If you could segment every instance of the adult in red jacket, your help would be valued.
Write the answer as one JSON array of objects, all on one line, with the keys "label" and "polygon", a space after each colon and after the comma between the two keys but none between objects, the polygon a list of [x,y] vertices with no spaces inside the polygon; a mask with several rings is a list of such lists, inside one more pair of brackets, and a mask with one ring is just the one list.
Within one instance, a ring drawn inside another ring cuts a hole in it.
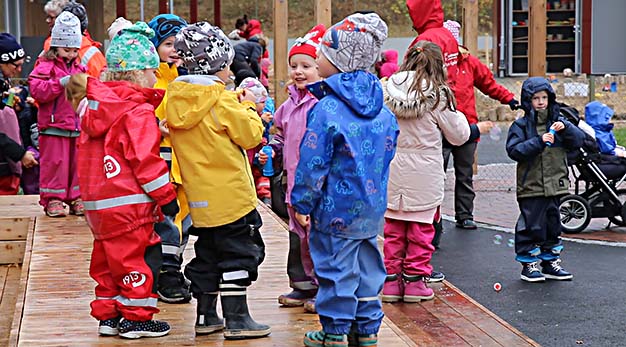
[{"label": "adult in red jacket", "polygon": [[417,41],[423,40],[432,42],[438,45],[442,51],[445,65],[447,69],[449,87],[456,92],[455,86],[458,70],[457,64],[459,51],[457,42],[450,32],[443,27],[444,20],[444,15],[440,0],[407,0],[406,2],[410,16],[412,20],[414,29],[418,32],[418,35],[408,47],[412,47]]},{"label": "adult in red jacket", "polygon": [[96,298],[91,304],[92,316],[101,321],[100,334],[116,334],[116,325],[111,331],[103,330],[103,323],[119,321],[119,316],[131,321],[150,321],[154,313],[160,312],[157,308],[156,280],[161,263],[161,242],[153,227],[155,221],[163,218],[158,206],[164,214],[175,215],[178,211],[175,191],[169,180],[169,173],[166,163],[159,155],[160,134],[153,111],[162,100],[164,91],[146,88],[125,81],[103,82],[83,74],[73,76],[67,87],[69,96],[74,84],[86,85],[87,110],[82,118],[78,158],[79,181],[84,202],[86,219],[94,235],[94,242],[90,270],[90,274],[98,283],[95,290]]}]

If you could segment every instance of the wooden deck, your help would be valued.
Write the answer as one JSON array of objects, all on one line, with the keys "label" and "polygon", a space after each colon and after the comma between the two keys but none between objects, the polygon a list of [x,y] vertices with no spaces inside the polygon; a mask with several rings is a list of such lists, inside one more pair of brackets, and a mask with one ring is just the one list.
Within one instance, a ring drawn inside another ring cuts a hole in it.
[{"label": "wooden deck", "polygon": [[[97,333],[98,322],[89,315],[89,303],[92,299],[95,284],[88,274],[92,237],[83,218],[71,217],[56,219],[41,216],[41,210],[29,205],[34,201],[29,197],[13,197],[11,201],[0,198],[0,216],[24,216],[31,207],[37,217],[34,230],[28,241],[21,274],[21,285],[13,286],[11,297],[15,297],[15,312],[6,312],[13,304],[3,299],[0,303],[0,346],[7,345],[2,339],[6,317],[13,317],[8,341],[8,346],[115,346],[119,345],[224,346],[301,346],[304,332],[319,328],[317,315],[304,313],[302,308],[279,308],[276,297],[289,289],[285,267],[287,255],[287,232],[283,223],[264,207],[258,207],[264,222],[262,231],[266,246],[266,259],[260,269],[259,280],[249,290],[251,312],[255,320],[272,325],[272,333],[269,338],[239,341],[225,341],[221,334],[198,337],[194,336],[195,304],[178,305],[158,304],[162,312],[154,318],[168,321],[172,327],[170,335],[156,339],[133,341],[112,337],[99,337]],[[436,299],[419,304],[385,304],[383,308],[386,315],[379,336],[379,346],[389,347],[410,346],[538,346],[534,342],[448,283],[434,285]],[[18,271],[7,269],[4,282],[11,277],[15,283]],[[187,260],[194,256],[191,241],[185,255]],[[4,273],[0,267],[0,290],[6,287],[1,286]]]}]

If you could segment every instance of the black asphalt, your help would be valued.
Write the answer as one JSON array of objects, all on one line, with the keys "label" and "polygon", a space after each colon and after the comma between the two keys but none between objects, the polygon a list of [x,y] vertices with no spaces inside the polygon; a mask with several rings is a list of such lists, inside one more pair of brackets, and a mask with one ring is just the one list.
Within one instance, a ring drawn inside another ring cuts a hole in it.
[{"label": "black asphalt", "polygon": [[[527,283],[520,280],[521,266],[514,259],[514,250],[508,242],[514,235],[483,228],[471,231],[456,229],[453,223],[446,222],[440,249],[434,253],[432,262],[435,269],[444,272],[447,280],[500,317],[543,346],[626,346],[626,248],[565,242],[562,266],[575,275],[573,281],[548,281],[544,283]],[[503,286],[500,292],[494,291],[493,286],[497,282]]]}]

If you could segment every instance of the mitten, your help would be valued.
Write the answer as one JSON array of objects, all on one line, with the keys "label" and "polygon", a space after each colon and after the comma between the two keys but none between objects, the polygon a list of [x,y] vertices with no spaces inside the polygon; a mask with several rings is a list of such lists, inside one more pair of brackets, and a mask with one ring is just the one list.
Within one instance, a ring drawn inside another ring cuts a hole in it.
[{"label": "mitten", "polygon": [[519,106],[519,101],[515,100],[517,99],[512,99],[512,100],[508,102],[508,104],[511,110],[514,110],[512,111],[519,109],[520,105]]}]

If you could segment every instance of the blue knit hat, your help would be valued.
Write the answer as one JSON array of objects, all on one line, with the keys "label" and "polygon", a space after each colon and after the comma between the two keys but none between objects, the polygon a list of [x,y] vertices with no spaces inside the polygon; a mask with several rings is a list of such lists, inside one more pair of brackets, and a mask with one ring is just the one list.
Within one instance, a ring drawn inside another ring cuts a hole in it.
[{"label": "blue knit hat", "polygon": [[0,33],[0,63],[9,63],[17,61],[21,59],[26,58],[26,54],[22,46],[19,44],[14,36],[8,33]]},{"label": "blue knit hat", "polygon": [[155,47],[158,48],[161,43],[166,39],[171,36],[175,35],[184,27],[188,25],[186,21],[180,17],[176,15],[172,14],[160,14],[152,19],[148,24],[151,29],[155,32],[155,36],[151,40]]}]

